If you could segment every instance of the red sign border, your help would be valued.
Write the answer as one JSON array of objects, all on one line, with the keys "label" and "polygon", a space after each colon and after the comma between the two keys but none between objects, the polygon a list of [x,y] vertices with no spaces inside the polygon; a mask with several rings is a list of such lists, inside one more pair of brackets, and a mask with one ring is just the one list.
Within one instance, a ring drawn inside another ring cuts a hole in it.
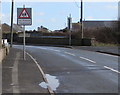
[{"label": "red sign border", "polygon": [[[31,18],[26,9],[27,8],[23,8],[23,9],[18,18],[19,19],[26,19],[26,18],[30,19]],[[28,15],[28,17],[20,17],[22,14],[24,10],[25,10]]]}]

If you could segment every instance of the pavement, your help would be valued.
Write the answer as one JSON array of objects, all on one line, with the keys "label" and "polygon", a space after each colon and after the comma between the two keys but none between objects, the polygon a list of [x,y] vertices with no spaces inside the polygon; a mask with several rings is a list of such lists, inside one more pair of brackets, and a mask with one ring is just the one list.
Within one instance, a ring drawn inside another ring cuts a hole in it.
[{"label": "pavement", "polygon": [[3,60],[2,65],[2,91],[3,95],[9,94],[12,93],[23,93],[27,94],[28,93],[32,93],[32,95],[37,94],[35,93],[39,93],[39,95],[49,95],[49,94],[48,90],[43,88],[39,86],[40,83],[44,81],[41,73],[36,65],[32,59],[27,55],[26,54],[26,59],[24,62],[23,57],[23,52],[21,50],[13,48],[10,48],[10,52],[7,57]]},{"label": "pavement", "polygon": [[[43,45],[41,44],[37,45],[33,45],[29,44],[27,45],[34,46],[43,46],[56,47],[62,47],[74,49],[78,49],[85,50],[89,51],[98,52],[109,54],[113,55],[120,56],[120,47],[118,46],[69,46],[65,45],[67,46],[63,45]],[[18,44],[14,43],[17,45],[21,45],[22,44]]]},{"label": "pavement", "polygon": [[120,48],[116,46],[117,47],[113,46],[109,46],[111,47],[105,46],[107,47],[103,46],[105,47],[95,46],[66,46],[69,48],[78,49],[91,51],[96,52],[107,53],[108,54],[120,56]]}]

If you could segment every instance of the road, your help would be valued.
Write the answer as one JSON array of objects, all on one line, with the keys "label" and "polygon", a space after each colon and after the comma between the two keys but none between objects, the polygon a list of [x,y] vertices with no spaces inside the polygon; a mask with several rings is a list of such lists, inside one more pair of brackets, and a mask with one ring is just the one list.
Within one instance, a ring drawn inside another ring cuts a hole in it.
[{"label": "road", "polygon": [[[118,57],[116,56],[105,54],[94,52],[82,50],[57,47],[41,46],[26,46],[26,51],[29,56],[34,60],[39,69],[41,68],[45,75],[49,77],[53,77],[57,79],[57,81],[55,80],[49,81],[54,83],[48,83],[53,85],[58,85],[54,88],[53,89],[55,93],[118,93],[118,76],[120,73],[118,70]],[[14,48],[21,49],[22,49],[22,46],[18,45],[15,45]],[[41,82],[41,86],[43,86],[42,84]]]}]

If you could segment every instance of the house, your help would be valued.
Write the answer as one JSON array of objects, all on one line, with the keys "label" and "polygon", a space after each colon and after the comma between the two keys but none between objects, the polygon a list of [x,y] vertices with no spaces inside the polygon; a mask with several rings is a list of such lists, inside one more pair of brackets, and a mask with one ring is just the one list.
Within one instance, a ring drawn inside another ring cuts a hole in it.
[{"label": "house", "polygon": [[[83,27],[84,29],[88,29],[101,28],[105,27],[114,28],[116,25],[117,21],[83,21]],[[72,30],[73,32],[77,32],[80,31],[81,27],[79,26],[82,25],[78,22],[79,23],[72,23]]]},{"label": "house", "polygon": [[113,25],[118,21],[83,21],[83,24],[84,28],[95,28],[108,27],[110,28],[114,26]]},{"label": "house", "polygon": [[[42,34],[40,32],[36,31],[26,31],[25,36],[28,37],[32,37],[37,38],[42,36]],[[19,32],[18,35],[18,37],[24,37],[23,32]]]},{"label": "house", "polygon": [[[23,32],[19,32],[18,35],[18,37],[24,37],[24,36]],[[25,33],[25,37],[30,37],[30,34],[32,33]]]},{"label": "house", "polygon": [[22,26],[21,25],[13,24],[13,29],[17,32],[23,32],[24,31]]},{"label": "house", "polygon": [[57,33],[62,33],[63,31],[63,29],[59,30],[55,30],[52,32]]},{"label": "house", "polygon": [[39,28],[38,26],[38,31],[45,32],[52,32],[45,27],[41,26]]},{"label": "house", "polygon": [[80,29],[80,23],[72,23],[72,32],[78,32]]}]

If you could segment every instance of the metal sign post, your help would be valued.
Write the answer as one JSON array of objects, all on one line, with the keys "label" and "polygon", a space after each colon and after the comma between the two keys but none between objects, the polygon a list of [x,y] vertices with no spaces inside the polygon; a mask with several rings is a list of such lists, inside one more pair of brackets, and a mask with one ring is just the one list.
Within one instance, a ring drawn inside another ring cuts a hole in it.
[{"label": "metal sign post", "polygon": [[[24,43],[23,48],[23,59],[26,60],[26,56],[25,49],[26,48],[25,45],[25,25],[23,25],[24,32],[23,36],[24,34],[23,41],[23,45]],[[25,8],[25,5],[23,5],[23,8]]]},{"label": "metal sign post", "polygon": [[25,50],[26,52],[25,41],[25,25],[23,25],[24,32],[23,43],[24,44],[23,47],[23,57],[25,61],[26,59],[26,54]]},{"label": "metal sign post", "polygon": [[23,31],[24,29],[23,34],[23,59],[26,60],[26,49],[25,44],[26,46],[25,40],[25,36],[26,38],[25,33],[25,26],[28,25],[32,25],[32,9],[30,8],[25,8],[25,5],[23,5],[23,8],[17,8],[17,23],[18,25],[22,25],[23,27]]}]

